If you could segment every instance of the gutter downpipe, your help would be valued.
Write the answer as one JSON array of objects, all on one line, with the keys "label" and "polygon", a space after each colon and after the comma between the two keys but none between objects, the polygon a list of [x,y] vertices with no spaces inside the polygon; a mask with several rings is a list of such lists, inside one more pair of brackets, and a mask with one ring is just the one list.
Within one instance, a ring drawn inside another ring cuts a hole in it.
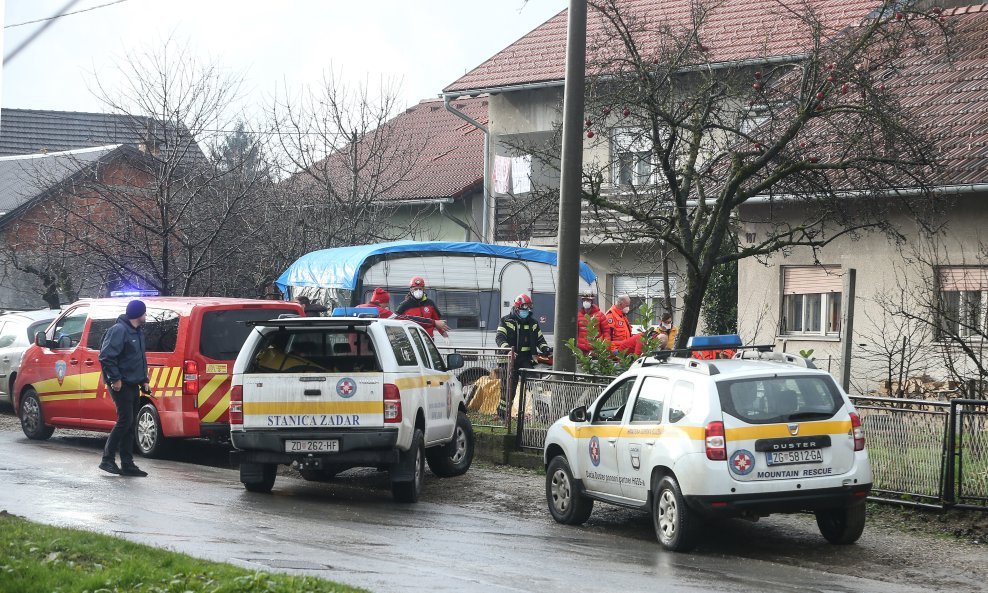
[{"label": "gutter downpipe", "polygon": [[483,175],[482,206],[483,213],[482,220],[482,233],[481,242],[488,242],[490,209],[489,202],[490,174],[489,157],[490,145],[490,134],[488,128],[474,119],[462,112],[454,108],[450,103],[451,100],[463,95],[448,95],[444,94],[443,97],[446,110],[480,130],[484,135],[483,167],[484,171]]}]

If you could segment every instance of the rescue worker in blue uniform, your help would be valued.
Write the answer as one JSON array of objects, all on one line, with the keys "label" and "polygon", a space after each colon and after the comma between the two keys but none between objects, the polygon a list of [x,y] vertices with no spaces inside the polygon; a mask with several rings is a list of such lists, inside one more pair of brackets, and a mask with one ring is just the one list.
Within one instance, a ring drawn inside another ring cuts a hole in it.
[{"label": "rescue worker in blue uniform", "polygon": [[499,402],[497,411],[499,417],[504,418],[513,400],[518,382],[520,369],[530,369],[535,367],[534,355],[538,353],[547,354],[551,352],[537,320],[534,315],[532,298],[523,292],[515,300],[510,313],[501,319],[496,333],[496,342],[499,347],[511,351],[513,362],[506,397]]}]

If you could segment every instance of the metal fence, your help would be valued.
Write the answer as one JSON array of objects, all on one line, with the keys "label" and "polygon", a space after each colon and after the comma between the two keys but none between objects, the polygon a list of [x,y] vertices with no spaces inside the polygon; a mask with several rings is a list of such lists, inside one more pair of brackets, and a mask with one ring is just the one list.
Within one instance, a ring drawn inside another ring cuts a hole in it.
[{"label": "metal fence", "polygon": [[988,400],[955,399],[950,402],[951,418],[949,446],[950,455],[947,474],[945,498],[959,508],[969,508],[984,509],[988,508]]},{"label": "metal fence", "polygon": [[518,409],[513,411],[518,423],[517,444],[520,449],[542,449],[548,428],[558,419],[567,416],[574,407],[591,404],[614,378],[601,376],[552,371],[542,371],[534,369],[521,369]]},{"label": "metal fence", "polygon": [[951,416],[949,403],[874,397],[854,396],[852,400],[862,420],[873,474],[873,499],[885,499],[925,506],[942,506],[945,471],[945,454]]},{"label": "metal fence", "polygon": [[[505,428],[510,427],[511,416],[503,412],[508,393],[508,382],[511,375],[511,362],[509,354],[498,348],[439,348],[444,356],[454,352],[462,355],[465,362],[464,368],[454,371],[463,387],[464,393],[468,401],[468,417],[475,426]],[[498,413],[498,402],[502,402],[502,415]],[[490,376],[493,369],[497,369],[497,377]]]}]

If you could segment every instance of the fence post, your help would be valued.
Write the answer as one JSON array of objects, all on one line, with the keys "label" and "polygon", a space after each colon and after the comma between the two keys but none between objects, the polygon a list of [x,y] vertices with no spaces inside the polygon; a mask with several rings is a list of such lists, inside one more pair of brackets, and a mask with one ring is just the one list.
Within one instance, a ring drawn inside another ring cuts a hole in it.
[{"label": "fence post", "polygon": [[956,503],[955,483],[956,479],[955,471],[956,455],[957,407],[957,399],[951,399],[950,404],[950,410],[948,420],[948,427],[947,444],[945,453],[946,457],[946,463],[944,483],[943,501],[945,505],[952,505]]},{"label": "fence post", "polygon": [[519,413],[516,437],[516,449],[520,450],[522,447],[526,401],[526,396],[528,376],[528,369],[521,369],[519,375],[519,383],[520,387],[518,396],[519,400]]}]

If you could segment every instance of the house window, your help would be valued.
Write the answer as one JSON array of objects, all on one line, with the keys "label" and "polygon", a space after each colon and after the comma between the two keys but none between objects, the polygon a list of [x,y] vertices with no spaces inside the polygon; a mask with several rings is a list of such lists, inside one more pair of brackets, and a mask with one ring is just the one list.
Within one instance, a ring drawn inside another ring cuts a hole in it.
[{"label": "house window", "polygon": [[655,182],[655,169],[652,153],[652,142],[643,129],[622,128],[613,130],[612,139],[613,173],[615,185],[623,186],[632,185],[647,185]]},{"label": "house window", "polygon": [[[631,297],[629,320],[634,325],[648,325],[655,326],[666,310],[665,303],[663,275],[622,275],[614,277],[614,297],[626,294]],[[669,277],[671,304],[671,311],[675,320],[677,284],[677,278]],[[640,313],[641,306],[646,303],[651,307],[653,317],[651,321],[642,319]]]},{"label": "house window", "polygon": [[798,335],[839,335],[841,322],[842,278],[839,266],[801,266],[783,268],[782,333]]},{"label": "house window", "polygon": [[986,334],[986,309],[988,309],[988,267],[976,266],[950,266],[938,268],[939,297],[938,316],[938,334],[940,339],[947,339],[951,337],[966,338]]}]

